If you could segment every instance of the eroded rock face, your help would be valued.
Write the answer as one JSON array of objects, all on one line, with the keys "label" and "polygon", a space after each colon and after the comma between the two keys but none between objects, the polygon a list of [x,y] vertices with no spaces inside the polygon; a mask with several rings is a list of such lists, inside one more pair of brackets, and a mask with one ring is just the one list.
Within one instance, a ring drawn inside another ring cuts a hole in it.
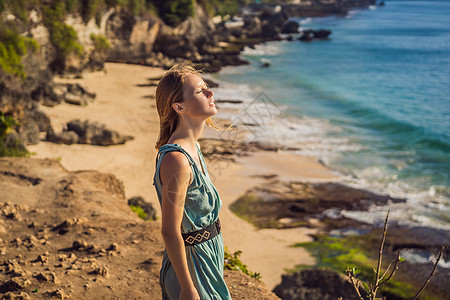
[{"label": "eroded rock face", "polygon": [[[284,300],[334,300],[340,297],[347,300],[359,300],[352,285],[342,276],[334,271],[317,269],[308,269],[289,275],[283,275],[281,284],[275,287],[274,291],[277,296]],[[362,295],[364,295],[362,289],[361,291]]]},{"label": "eroded rock face", "polygon": [[123,11],[114,11],[108,19],[106,23],[106,28],[105,35],[111,43],[111,50],[108,55],[108,60],[117,62],[136,63],[143,63],[147,57],[149,57],[153,50],[156,38],[160,30],[161,22],[158,18],[151,16],[146,19],[143,19],[135,16],[129,11],[121,10]]}]

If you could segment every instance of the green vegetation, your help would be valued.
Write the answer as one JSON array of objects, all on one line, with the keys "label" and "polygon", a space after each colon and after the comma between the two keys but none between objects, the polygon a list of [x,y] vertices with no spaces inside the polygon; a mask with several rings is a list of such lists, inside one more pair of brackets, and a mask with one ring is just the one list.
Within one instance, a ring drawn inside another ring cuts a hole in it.
[{"label": "green vegetation", "polygon": [[11,13],[24,22],[27,23],[27,10],[33,2],[30,0],[0,0],[0,13],[4,11],[7,7]]},{"label": "green vegetation", "polygon": [[19,139],[15,139],[12,141],[7,141],[7,138],[10,133],[14,133],[14,128],[20,125],[15,119],[11,116],[4,115],[3,112],[0,112],[0,157],[10,156],[17,157],[28,157],[30,154],[21,144]]},{"label": "green vegetation", "polygon": [[101,35],[90,34],[90,38],[93,42],[94,43],[95,51],[102,53],[106,52],[111,46],[108,40],[105,36]]},{"label": "green vegetation", "polygon": [[0,21],[0,66],[3,70],[9,74],[25,79],[26,75],[24,71],[24,67],[21,61],[23,56],[27,54],[29,50],[35,52],[39,47],[36,41],[30,38],[21,36],[15,31],[13,27]]},{"label": "green vegetation", "polygon": [[179,24],[191,16],[194,16],[195,10],[195,0],[168,0],[164,1],[154,1],[156,7],[159,11],[159,15],[163,20],[167,24],[171,26],[175,26]]},{"label": "green vegetation", "polygon": [[198,0],[198,3],[204,7],[209,16],[219,15],[223,16],[228,15],[233,16],[239,12],[239,8],[252,2],[251,0],[223,0],[225,1],[217,0]]},{"label": "green vegetation", "polygon": [[138,214],[139,218],[143,219],[144,220],[149,220],[148,215],[143,209],[139,206],[130,205],[131,210]]},{"label": "green vegetation", "polygon": [[227,247],[225,247],[225,252],[224,256],[225,260],[224,269],[232,270],[236,270],[240,271],[249,276],[258,280],[262,279],[260,273],[252,272],[248,270],[247,265],[243,264],[239,257],[240,257],[242,251],[239,250],[234,252],[233,254],[230,253]]},{"label": "green vegetation", "polygon": [[83,48],[78,42],[77,33],[72,27],[65,24],[64,21],[66,11],[66,7],[64,2],[55,1],[57,4],[50,6],[44,6],[43,9],[44,23],[48,29],[50,34],[50,40],[57,50],[60,53],[64,56],[68,56],[69,54],[73,53],[80,56],[83,54]]},{"label": "green vegetation", "polygon": [[[298,247],[305,247],[317,260],[316,267],[332,269],[345,275],[346,267],[358,269],[358,278],[367,282],[372,282],[375,276],[373,268],[377,265],[376,254],[379,233],[370,233],[360,236],[339,238],[322,235],[316,235],[314,242],[298,243],[293,246]],[[417,287],[396,279],[393,278],[380,289],[381,294],[386,293],[397,296],[402,299],[409,299],[413,298],[417,291]],[[290,272],[295,272],[312,266],[299,265]],[[420,298],[430,300],[439,299],[429,294]]]}]

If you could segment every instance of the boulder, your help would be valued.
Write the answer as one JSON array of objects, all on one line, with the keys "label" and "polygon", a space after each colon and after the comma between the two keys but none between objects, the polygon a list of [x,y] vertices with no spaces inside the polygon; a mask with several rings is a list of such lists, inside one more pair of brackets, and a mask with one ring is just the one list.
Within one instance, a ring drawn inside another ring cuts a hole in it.
[{"label": "boulder", "polygon": [[270,22],[267,21],[263,23],[261,31],[261,36],[264,38],[274,40],[278,40],[280,39],[279,35],[280,31],[280,28],[275,25],[270,23]]},{"label": "boulder", "polygon": [[147,219],[145,220],[156,220],[156,211],[151,203],[147,202],[140,196],[135,196],[137,197],[130,198],[128,201],[128,205],[139,206],[147,215]]},{"label": "boulder", "polygon": [[[345,226],[345,222],[341,222],[343,217],[340,212],[343,210],[362,210],[366,211],[373,205],[384,205],[389,202],[397,203],[406,201],[406,199],[394,198],[387,195],[378,195],[366,190],[358,189],[338,183],[331,182],[327,183],[285,182],[278,180],[273,180],[262,185],[253,188],[249,190],[242,196],[237,199],[230,207],[233,211],[238,212],[255,225],[260,228],[288,228],[308,225],[307,224],[308,219],[312,217],[329,220],[337,220]],[[287,223],[283,222],[288,218],[293,221]]]},{"label": "boulder", "polygon": [[[343,276],[336,272],[330,270],[314,269],[307,269],[296,273],[287,275],[282,275],[282,282],[274,288],[273,292],[283,300],[334,300],[340,297],[347,300],[358,300],[359,298],[356,293],[353,286]],[[364,291],[360,289],[361,294],[364,295]]]},{"label": "boulder", "polygon": [[290,34],[294,33],[298,33],[299,23],[293,20],[290,20],[283,24],[281,31],[281,33]]},{"label": "boulder", "polygon": [[79,139],[79,137],[75,132],[71,131],[64,131],[60,133],[55,133],[51,131],[47,133],[46,140],[54,143],[63,144],[69,145],[78,143]]},{"label": "boulder", "polygon": [[320,29],[318,30],[314,30],[312,33],[314,38],[321,39],[326,38],[331,34],[331,30],[324,29]]},{"label": "boulder", "polygon": [[79,84],[56,84],[54,88],[54,92],[58,98],[63,99],[66,103],[81,106],[86,106],[90,102],[94,100],[97,95],[88,91]]},{"label": "boulder", "polygon": [[323,29],[315,30],[311,29],[307,29],[302,31],[298,38],[298,40],[303,41],[310,41],[313,39],[326,39],[332,33],[331,30]]},{"label": "boulder", "polygon": [[67,123],[67,130],[75,132],[79,137],[78,143],[83,144],[88,144],[105,146],[119,144],[124,144],[126,141],[134,139],[132,136],[125,136],[121,135],[116,131],[107,129],[105,125],[95,122],[74,120]]}]

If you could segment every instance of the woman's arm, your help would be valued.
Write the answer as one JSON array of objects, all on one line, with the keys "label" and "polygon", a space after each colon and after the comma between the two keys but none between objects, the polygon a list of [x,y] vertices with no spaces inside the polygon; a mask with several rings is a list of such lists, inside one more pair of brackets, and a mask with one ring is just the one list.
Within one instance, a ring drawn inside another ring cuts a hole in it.
[{"label": "woman's arm", "polygon": [[200,299],[194,285],[188,269],[184,242],[181,235],[181,225],[183,214],[186,195],[191,173],[189,162],[183,153],[174,151],[166,154],[161,162],[160,175],[162,186],[162,234],[165,244],[167,253],[174,269],[181,288],[180,299]]}]

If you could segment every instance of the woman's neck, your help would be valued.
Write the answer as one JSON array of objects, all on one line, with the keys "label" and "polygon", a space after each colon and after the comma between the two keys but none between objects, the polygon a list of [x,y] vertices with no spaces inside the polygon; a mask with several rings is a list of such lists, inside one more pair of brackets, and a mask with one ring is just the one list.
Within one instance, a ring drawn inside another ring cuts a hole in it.
[{"label": "woman's neck", "polygon": [[205,124],[205,120],[198,122],[193,122],[192,120],[188,120],[189,122],[182,120],[177,125],[176,131],[174,131],[169,140],[169,143],[172,143],[176,141],[182,141],[187,144],[190,148],[195,149],[195,144],[202,134]]}]

